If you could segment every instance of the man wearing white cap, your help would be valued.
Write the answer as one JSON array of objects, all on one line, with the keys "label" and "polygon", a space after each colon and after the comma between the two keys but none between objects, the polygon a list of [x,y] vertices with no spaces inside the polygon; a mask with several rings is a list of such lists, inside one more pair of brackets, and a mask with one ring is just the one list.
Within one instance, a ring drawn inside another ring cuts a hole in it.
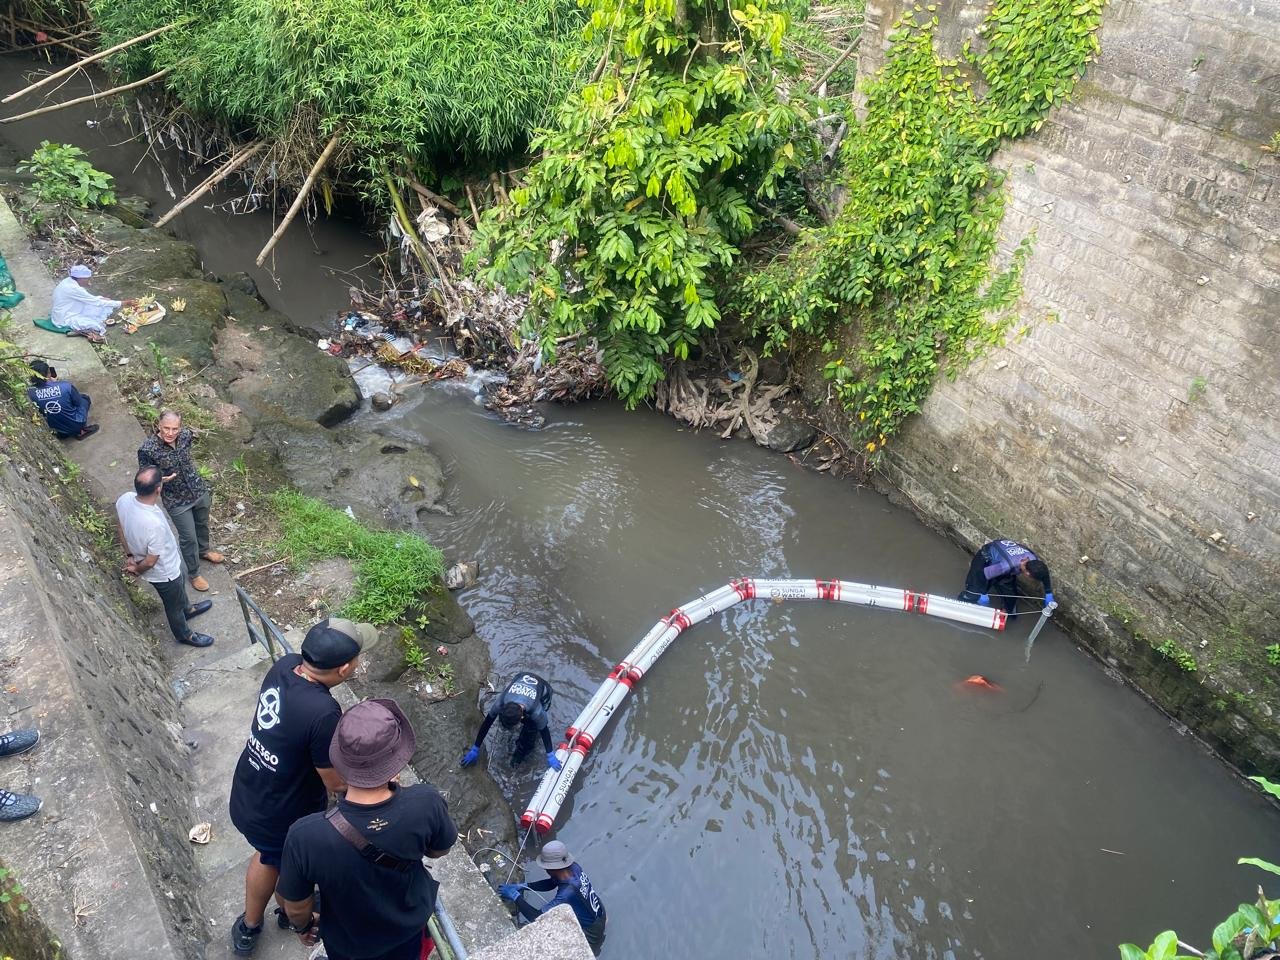
[{"label": "man wearing white cap", "polygon": [[134,300],[118,301],[92,294],[85,287],[85,282],[94,275],[86,266],[78,264],[70,268],[69,275],[58,283],[53,290],[50,319],[53,324],[69,328],[72,334],[84,336],[92,342],[102,342],[106,333],[106,319],[123,305],[133,305]]},{"label": "man wearing white cap", "polygon": [[[550,875],[546,879],[525,884],[507,883],[498,887],[501,898],[513,901],[523,920],[531,921],[558,906],[566,904],[572,908],[583,930],[584,935],[594,955],[599,956],[605,938],[606,918],[605,910],[588,877],[561,841],[554,840],[547,843],[534,861]],[[551,901],[538,908],[522,899],[522,890],[530,890],[541,893],[555,891],[555,896]]]}]

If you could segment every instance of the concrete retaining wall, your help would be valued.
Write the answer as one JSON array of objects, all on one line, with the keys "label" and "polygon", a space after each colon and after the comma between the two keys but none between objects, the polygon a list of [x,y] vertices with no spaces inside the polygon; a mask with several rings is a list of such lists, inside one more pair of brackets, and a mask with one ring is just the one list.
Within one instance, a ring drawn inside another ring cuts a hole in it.
[{"label": "concrete retaining wall", "polygon": [[[1280,4],[1247,0],[1112,0],[1103,16],[1102,49],[1070,104],[1055,110],[1039,132],[1006,146],[995,161],[1009,171],[1003,249],[1035,232],[1019,314],[1031,332],[950,382],[940,381],[922,412],[889,449],[884,473],[924,514],[971,546],[1000,534],[1026,540],[1047,555],[1066,608],[1103,657],[1122,666],[1167,707],[1207,736],[1230,761],[1280,771],[1280,738],[1259,675],[1269,670],[1262,647],[1280,639],[1280,359],[1280,159],[1264,147],[1280,128]],[[860,70],[865,76],[883,62],[886,35],[906,5],[896,0],[868,0]],[[939,52],[952,56],[988,10],[989,2],[946,0],[939,4]],[[1175,683],[1183,668],[1151,651],[1168,638],[1193,654],[1199,668]]]}]

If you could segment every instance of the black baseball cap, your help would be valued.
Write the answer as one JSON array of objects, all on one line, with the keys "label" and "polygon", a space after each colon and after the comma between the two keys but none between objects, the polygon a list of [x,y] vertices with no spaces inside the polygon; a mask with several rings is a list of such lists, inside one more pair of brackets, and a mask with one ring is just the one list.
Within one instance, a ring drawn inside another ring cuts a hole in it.
[{"label": "black baseball cap", "polygon": [[325,670],[339,667],[355,658],[361,651],[363,646],[373,642],[377,634],[373,626],[344,619],[328,618],[317,623],[309,629],[301,647],[301,654],[304,660],[313,667]]}]

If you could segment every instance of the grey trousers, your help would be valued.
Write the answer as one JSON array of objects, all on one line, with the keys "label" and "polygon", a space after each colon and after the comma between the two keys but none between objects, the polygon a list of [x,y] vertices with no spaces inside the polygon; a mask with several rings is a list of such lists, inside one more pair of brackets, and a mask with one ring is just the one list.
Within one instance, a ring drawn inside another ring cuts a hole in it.
[{"label": "grey trousers", "polygon": [[208,517],[211,504],[211,495],[207,492],[189,508],[180,512],[170,514],[178,535],[180,550],[188,577],[195,577],[198,573],[200,565],[200,555],[208,551],[209,545]]},{"label": "grey trousers", "polygon": [[162,600],[167,621],[175,638],[180,641],[184,641],[193,633],[187,623],[185,611],[190,606],[184,581],[181,576],[171,581],[165,582],[151,582]]}]

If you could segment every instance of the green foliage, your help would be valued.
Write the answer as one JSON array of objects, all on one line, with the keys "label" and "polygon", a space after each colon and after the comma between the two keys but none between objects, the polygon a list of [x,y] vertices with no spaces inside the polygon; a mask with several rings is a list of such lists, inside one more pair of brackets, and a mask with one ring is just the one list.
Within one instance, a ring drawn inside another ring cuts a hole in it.
[{"label": "green foliage", "polygon": [[1166,638],[1158,644],[1154,644],[1154,649],[1161,655],[1175,663],[1185,672],[1195,672],[1197,668],[1197,662],[1192,654],[1187,651],[1171,638]]},{"label": "green foliage", "polygon": [[[563,95],[569,80],[567,61],[576,49],[582,20],[572,0],[233,0],[196,4],[181,0],[95,0],[92,6],[105,46],[188,16],[187,24],[111,58],[132,78],[169,67],[168,88],[193,114],[252,128],[267,138],[321,141],[337,129],[370,180],[391,160],[499,154],[524,145],[528,132]],[[308,164],[320,150],[316,146],[304,160]]]},{"label": "green foliage", "polygon": [[153,362],[156,368],[157,374],[162,383],[168,380],[173,373],[173,366],[172,362],[162,351],[158,344],[154,341],[149,341],[148,344]]},{"label": "green foliage", "polygon": [[717,324],[716,282],[739,255],[737,244],[757,226],[756,198],[773,195],[778,178],[798,162],[808,143],[801,103],[784,103],[778,94],[778,73],[793,66],[780,50],[788,19],[764,0],[757,3],[740,0],[581,0],[591,13],[586,36],[600,51],[598,77],[580,88],[561,106],[555,127],[539,134],[532,147],[542,158],[529,170],[525,185],[511,194],[512,204],[487,214],[478,233],[476,253],[484,280],[530,294],[529,326],[549,356],[561,337],[583,334],[599,340],[611,384],[630,406],[647,396],[661,377],[665,357],[686,358],[691,347]]},{"label": "green foliage", "polygon": [[[937,17],[917,22],[909,13],[892,33],[885,66],[865,88],[866,116],[852,122],[842,149],[847,195],[845,206],[831,227],[807,231],[791,253],[758,274],[745,278],[739,309],[745,319],[777,348],[793,347],[797,334],[823,338],[823,351],[831,357],[824,371],[844,405],[857,413],[857,436],[873,454],[922,403],[942,369],[951,374],[1005,339],[1011,319],[1003,314],[1020,296],[1021,269],[1030,246],[1025,239],[1002,271],[992,268],[1005,201],[1000,175],[987,162],[1002,141],[1038,127],[1051,107],[1066,98],[1097,48],[1096,33],[1104,0],[997,0],[981,27],[981,52],[966,46],[959,60],[940,59],[932,43]],[[979,96],[969,74],[979,72],[987,91]],[[856,323],[860,338],[849,337],[847,325]]]},{"label": "green foliage", "polygon": [[1192,379],[1188,389],[1187,401],[1189,404],[1195,402],[1203,396],[1207,388],[1207,380],[1201,376],[1197,376]]},{"label": "green foliage", "polygon": [[345,513],[292,490],[280,490],[272,496],[272,503],[281,521],[283,549],[297,567],[326,558],[343,557],[353,562],[356,573],[355,595],[340,611],[341,616],[377,624],[389,623],[418,607],[424,594],[437,588],[443,572],[443,555],[416,533],[371,530]]},{"label": "green foliage", "polygon": [[55,143],[45,140],[33,153],[30,159],[18,165],[19,172],[31,172],[34,177],[34,188],[41,201],[52,203],[63,203],[83,208],[109,206],[116,202],[112,176],[96,169],[89,163],[83,150],[76,146]]},{"label": "green foliage", "polygon": [[1280,666],[1280,643],[1274,643],[1267,645],[1264,649],[1267,663],[1272,666]]}]

